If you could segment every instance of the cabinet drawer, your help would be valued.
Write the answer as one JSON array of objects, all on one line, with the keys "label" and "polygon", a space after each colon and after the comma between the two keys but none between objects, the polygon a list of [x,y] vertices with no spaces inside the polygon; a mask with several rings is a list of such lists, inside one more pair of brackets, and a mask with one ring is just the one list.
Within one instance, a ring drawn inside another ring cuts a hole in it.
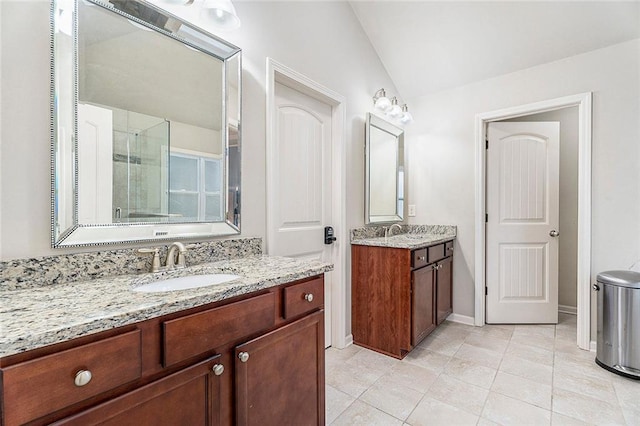
[{"label": "cabinet drawer", "polygon": [[446,256],[445,251],[445,244],[439,244],[429,247],[428,248],[428,262],[431,263],[436,262],[442,259]]},{"label": "cabinet drawer", "polygon": [[424,249],[420,249],[412,251],[411,262],[411,267],[415,269],[415,268],[419,268],[426,265],[428,263],[427,260],[427,250],[425,247]]},{"label": "cabinet drawer", "polygon": [[453,255],[454,248],[453,245],[453,241],[450,241],[445,243],[445,256],[449,256]]},{"label": "cabinet drawer", "polygon": [[216,308],[163,322],[163,365],[166,367],[214,349],[230,342],[272,327],[275,323],[275,293],[269,293]]},{"label": "cabinet drawer", "polygon": [[[141,374],[141,334],[138,329],[121,335],[105,339],[8,367],[2,370],[2,382],[4,398],[4,426],[24,423],[140,378]],[[76,374],[82,370],[89,371],[92,379],[83,386],[76,386],[75,381]]]},{"label": "cabinet drawer", "polygon": [[283,289],[283,296],[284,300],[283,307],[283,318],[287,319],[292,318],[319,308],[324,305],[324,293],[323,278],[319,277],[312,280],[289,286]]}]

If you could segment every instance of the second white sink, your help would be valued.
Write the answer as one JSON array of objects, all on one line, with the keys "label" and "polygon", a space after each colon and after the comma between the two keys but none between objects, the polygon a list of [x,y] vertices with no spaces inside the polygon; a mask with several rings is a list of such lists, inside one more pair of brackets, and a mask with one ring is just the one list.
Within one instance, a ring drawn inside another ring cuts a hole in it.
[{"label": "second white sink", "polygon": [[241,277],[237,275],[225,274],[207,274],[205,275],[194,275],[158,281],[153,282],[139,286],[133,289],[133,291],[140,292],[165,292],[190,289],[216,285],[227,283]]}]

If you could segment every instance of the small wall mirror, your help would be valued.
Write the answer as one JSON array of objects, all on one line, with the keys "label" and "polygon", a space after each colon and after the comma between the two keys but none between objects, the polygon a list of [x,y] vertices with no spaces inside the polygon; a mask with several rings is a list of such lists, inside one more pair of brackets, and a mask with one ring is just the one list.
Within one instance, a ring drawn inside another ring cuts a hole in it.
[{"label": "small wall mirror", "polygon": [[52,76],[52,247],[220,236],[240,233],[240,150],[241,60],[240,49],[198,28],[143,0],[52,0],[53,51]]},{"label": "small wall mirror", "polygon": [[404,161],[404,131],[394,125],[368,112],[365,130],[365,161],[366,165],[365,194],[365,224],[372,224],[401,222],[404,218],[404,192],[405,184]]}]

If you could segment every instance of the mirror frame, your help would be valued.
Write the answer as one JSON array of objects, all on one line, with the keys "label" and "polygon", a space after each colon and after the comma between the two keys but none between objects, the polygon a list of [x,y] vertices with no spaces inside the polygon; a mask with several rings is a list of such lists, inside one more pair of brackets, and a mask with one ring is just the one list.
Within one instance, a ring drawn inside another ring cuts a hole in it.
[{"label": "mirror frame", "polygon": [[[237,225],[228,220],[229,215],[228,196],[229,128],[232,124],[238,133],[238,142],[241,152],[242,82],[242,56],[240,48],[144,0],[128,0],[189,28],[194,35],[190,35],[189,39],[176,35],[165,29],[157,27],[152,23],[119,10],[106,0],[51,0],[50,20],[51,36],[51,235],[51,247],[56,248],[90,246],[157,241],[173,241],[183,239],[201,239],[240,234],[240,220],[238,214]],[[187,46],[214,57],[222,62],[223,68],[222,108],[225,122],[221,129],[224,154],[224,170],[222,186],[224,207],[224,220],[219,222],[196,222],[168,223],[162,222],[83,224],[78,224],[78,137],[78,122],[77,118],[78,104],[78,2],[83,2],[103,8],[182,43]],[[73,108],[72,117],[61,117],[56,88],[59,76],[56,66],[57,36],[61,22],[58,16],[59,3],[73,3],[72,28],[72,69],[64,70],[73,73],[73,93],[69,96],[72,100]],[[62,172],[58,170],[57,157],[59,142],[58,127],[63,122],[71,120],[73,132],[69,135],[71,148],[72,166],[68,172],[74,176],[65,175],[65,181],[72,181],[71,188],[61,188],[60,191],[66,191],[64,196],[73,198],[73,218],[71,226],[66,229],[58,231],[58,205],[61,196],[57,193],[56,181],[61,179]],[[237,117],[230,117],[228,108],[229,86],[228,74],[229,62],[233,59],[237,59],[238,106]],[[201,39],[205,39],[208,44],[204,46]],[[241,168],[241,153],[238,162]]]},{"label": "mirror frame", "polygon": [[406,191],[406,174],[404,171],[404,130],[371,113],[367,113],[365,128],[365,224],[386,224],[402,222],[405,217],[405,210],[406,208],[403,197],[402,209],[397,208],[400,200],[398,195],[395,201],[396,211],[394,215],[372,215],[371,212],[371,163],[371,131],[373,127],[389,134],[396,138],[397,145],[396,170],[395,174],[396,182],[396,195]]}]

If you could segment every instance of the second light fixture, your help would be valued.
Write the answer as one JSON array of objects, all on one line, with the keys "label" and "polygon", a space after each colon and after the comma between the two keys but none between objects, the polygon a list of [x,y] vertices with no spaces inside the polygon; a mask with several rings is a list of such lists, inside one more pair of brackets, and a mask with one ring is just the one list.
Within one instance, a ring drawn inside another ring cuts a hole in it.
[{"label": "second light fixture", "polygon": [[375,108],[390,118],[398,121],[402,124],[407,124],[413,121],[413,117],[408,111],[408,107],[405,103],[402,107],[398,105],[397,99],[395,96],[390,99],[386,96],[386,91],[382,88],[374,94],[373,100]]}]

